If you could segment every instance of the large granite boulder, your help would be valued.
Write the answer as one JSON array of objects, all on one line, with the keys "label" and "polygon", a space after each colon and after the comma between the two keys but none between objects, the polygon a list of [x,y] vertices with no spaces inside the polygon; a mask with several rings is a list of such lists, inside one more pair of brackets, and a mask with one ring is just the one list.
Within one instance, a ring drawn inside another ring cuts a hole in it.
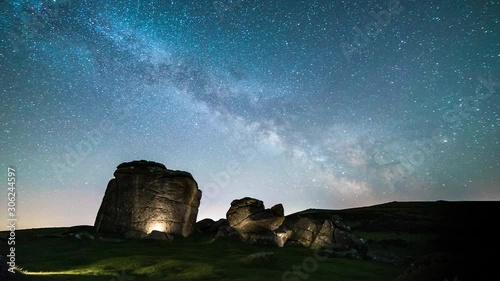
[{"label": "large granite boulder", "polygon": [[291,235],[287,241],[298,243],[306,247],[317,249],[321,248],[336,251],[347,251],[353,249],[357,251],[360,258],[367,258],[368,247],[364,240],[352,234],[350,227],[345,224],[339,216],[333,216],[329,219],[318,219],[311,216],[303,215],[291,215],[286,217],[283,225],[286,229],[291,230]]},{"label": "large granite boulder", "polygon": [[246,197],[241,199],[232,201],[231,206],[226,215],[229,226],[233,227],[235,229],[240,233],[261,233],[277,229],[283,222],[285,218],[284,215],[284,210],[282,205],[278,204],[269,209],[265,209],[263,202],[253,198]]},{"label": "large granite boulder", "polygon": [[96,231],[101,232],[122,233],[133,232],[146,235],[155,230],[171,234],[177,234],[188,237],[194,230],[201,197],[201,193],[196,182],[189,172],[169,170],[162,164],[143,160],[119,164],[114,174],[115,178],[109,182],[95,222]]},{"label": "large granite boulder", "polygon": [[[226,215],[229,228],[234,230],[239,234],[239,238],[244,241],[252,244],[271,245],[283,246],[291,233],[284,229],[279,229],[285,219],[283,206],[278,204],[269,209],[265,209],[263,202],[253,198],[246,197],[241,199],[235,200],[231,204],[231,206]],[[223,237],[227,236],[236,237],[234,234],[230,236],[231,232],[226,230],[219,233],[219,237]]]}]

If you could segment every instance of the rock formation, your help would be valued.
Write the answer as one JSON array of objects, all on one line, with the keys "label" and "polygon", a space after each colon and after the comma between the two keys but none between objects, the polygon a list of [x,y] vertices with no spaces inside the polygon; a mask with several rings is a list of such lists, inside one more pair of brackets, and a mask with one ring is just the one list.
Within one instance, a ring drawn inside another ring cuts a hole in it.
[{"label": "rock formation", "polygon": [[362,239],[352,234],[350,227],[345,224],[339,216],[333,216],[329,219],[317,219],[312,216],[296,214],[294,215],[287,216],[283,225],[284,227],[292,232],[289,241],[293,241],[310,248],[317,249],[321,248],[336,251],[349,251],[353,249],[357,251],[358,255],[362,258],[367,258],[367,254],[368,248],[366,242]]},{"label": "rock formation", "polygon": [[253,198],[246,197],[241,199],[235,200],[231,203],[231,206],[226,215],[228,226],[221,227],[216,238],[227,237],[239,238],[247,242],[255,244],[270,244],[282,247],[286,241],[286,238],[278,229],[285,219],[283,206],[278,204],[269,209],[265,209],[263,202]]},{"label": "rock formation", "polygon": [[266,210],[261,200],[247,197],[233,201],[226,215],[226,219],[222,219],[216,222],[208,218],[196,223],[201,196],[201,192],[191,174],[186,172],[169,170],[163,164],[141,160],[120,164],[114,174],[115,178],[110,180],[95,221],[95,228],[97,232],[119,233],[126,238],[144,238],[166,240],[172,240],[175,234],[188,236],[194,232],[208,234],[215,234],[215,239],[226,238],[241,240],[249,243],[275,245],[282,247],[288,242],[302,245],[309,248],[326,250],[335,256],[353,256],[366,258],[368,245],[363,240],[353,235],[349,227],[343,223],[340,217],[332,216],[328,219],[321,219],[306,211],[285,217],[283,207],[280,203]]},{"label": "rock formation", "polygon": [[163,164],[142,160],[119,164],[114,174],[115,178],[109,181],[104,197],[96,218],[95,227],[98,232],[127,233],[134,233],[138,236],[143,237],[155,230],[171,234],[179,234],[183,236],[189,236],[194,230],[201,197],[201,193],[196,182],[189,172],[169,170]]},{"label": "rock formation", "polygon": [[282,224],[285,218],[283,206],[280,204],[275,205],[270,209],[265,209],[262,201],[252,198],[246,197],[241,199],[232,201],[230,208],[226,214],[229,225],[241,233],[258,233],[275,230]]},{"label": "rock formation", "polygon": [[198,233],[209,234],[216,234],[221,227],[223,226],[227,226],[227,220],[225,219],[221,219],[217,221],[208,218],[197,222],[196,225],[196,230]]},{"label": "rock formation", "polygon": [[[362,258],[367,258],[367,252],[368,250],[366,242],[352,234],[350,227],[345,224],[339,216],[332,216],[328,219],[321,219],[316,217],[314,213],[304,212],[298,213],[285,217],[283,206],[278,204],[269,209],[265,209],[262,201],[252,198],[247,197],[233,201],[226,215],[228,225],[222,225],[217,233],[216,238],[226,238],[239,239],[254,244],[259,244],[276,245],[282,248],[287,242],[299,244],[306,247],[314,249],[321,249],[328,251],[329,255],[338,256],[346,256]],[[213,225],[213,222],[203,222],[203,224]]]}]

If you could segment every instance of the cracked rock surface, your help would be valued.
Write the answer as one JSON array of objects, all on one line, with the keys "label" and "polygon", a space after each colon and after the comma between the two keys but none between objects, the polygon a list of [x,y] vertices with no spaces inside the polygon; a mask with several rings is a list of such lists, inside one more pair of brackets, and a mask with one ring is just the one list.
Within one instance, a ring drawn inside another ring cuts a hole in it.
[{"label": "cracked rock surface", "polygon": [[162,164],[154,162],[141,160],[119,164],[114,174],[115,178],[109,181],[105,194],[96,218],[95,225],[98,232],[124,233],[131,231],[144,234],[148,234],[155,230],[167,233],[188,236],[194,231],[201,197],[201,193],[196,182],[190,173],[182,171],[169,170]]},{"label": "cracked rock surface", "polygon": [[292,231],[292,233],[288,240],[296,242],[306,247],[317,249],[321,248],[336,251],[345,251],[355,249],[360,258],[366,258],[368,249],[366,242],[360,238],[351,233],[350,227],[345,224],[339,216],[333,216],[329,219],[319,219],[306,215],[295,214],[287,216],[283,224],[284,227]]},{"label": "cracked rock surface", "polygon": [[244,198],[232,201],[231,206],[226,215],[229,226],[233,227],[240,233],[262,233],[276,230],[283,222],[285,218],[284,215],[284,210],[282,205],[278,204],[269,209],[265,209],[263,202],[253,198],[246,197]]}]

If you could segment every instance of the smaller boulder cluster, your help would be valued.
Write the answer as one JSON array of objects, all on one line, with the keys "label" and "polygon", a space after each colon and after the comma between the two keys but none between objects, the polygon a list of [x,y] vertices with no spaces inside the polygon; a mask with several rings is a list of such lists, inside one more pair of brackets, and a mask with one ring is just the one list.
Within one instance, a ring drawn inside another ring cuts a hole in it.
[{"label": "smaller boulder cluster", "polygon": [[198,222],[196,227],[198,232],[205,233],[216,233],[215,239],[236,239],[253,244],[259,244],[274,245],[282,247],[286,244],[296,244],[315,249],[321,249],[337,256],[348,256],[358,258],[367,258],[368,247],[364,240],[352,234],[350,227],[345,224],[339,216],[332,216],[328,219],[319,219],[307,213],[299,213],[285,217],[283,205],[278,204],[266,210],[262,201],[252,198],[246,197],[232,202],[224,220],[215,221],[208,219]]}]

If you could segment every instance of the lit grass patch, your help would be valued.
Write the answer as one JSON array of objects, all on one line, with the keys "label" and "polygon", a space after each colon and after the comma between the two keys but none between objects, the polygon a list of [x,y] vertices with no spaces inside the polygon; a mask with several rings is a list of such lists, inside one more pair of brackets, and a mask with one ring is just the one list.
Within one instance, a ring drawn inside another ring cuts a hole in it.
[{"label": "lit grass patch", "polygon": [[138,269],[133,272],[134,274],[143,275],[153,278],[157,280],[206,280],[212,278],[214,273],[213,266],[200,262],[183,261],[179,260],[163,259],[156,263],[155,264]]}]

